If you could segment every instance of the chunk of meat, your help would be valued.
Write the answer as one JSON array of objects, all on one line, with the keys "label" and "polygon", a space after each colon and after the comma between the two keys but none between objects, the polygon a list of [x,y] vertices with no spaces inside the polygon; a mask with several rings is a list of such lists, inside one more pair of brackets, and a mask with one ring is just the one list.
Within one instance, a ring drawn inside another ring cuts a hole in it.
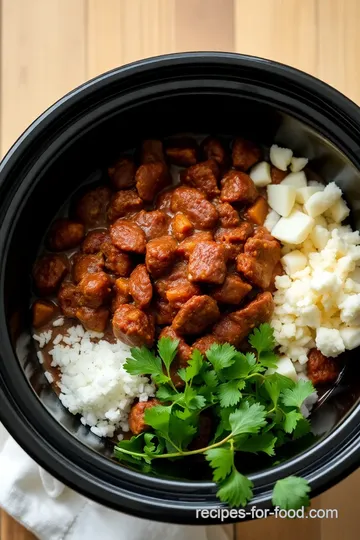
[{"label": "chunk of meat", "polygon": [[77,310],[81,305],[81,293],[78,287],[72,283],[68,282],[62,285],[59,291],[58,296],[58,301],[62,312],[66,317],[75,318]]},{"label": "chunk of meat", "polygon": [[73,263],[72,271],[72,275],[74,283],[79,283],[84,276],[89,273],[93,273],[102,271],[104,267],[104,258],[102,253],[92,254],[84,254],[77,252],[72,259]]},{"label": "chunk of meat", "polygon": [[137,170],[135,175],[136,183],[136,187],[140,197],[147,202],[152,202],[157,194],[163,189],[171,183],[171,177],[165,163],[161,162],[157,162],[153,163],[142,164]]},{"label": "chunk of meat", "polygon": [[224,246],[215,242],[200,242],[202,243],[197,243],[189,259],[189,270],[188,277],[190,281],[213,284],[223,284],[226,274],[226,258]]},{"label": "chunk of meat", "polygon": [[113,197],[110,204],[108,211],[108,219],[112,222],[121,217],[127,216],[131,213],[139,212],[143,207],[143,200],[137,195],[136,191],[130,190],[123,190],[116,193]]},{"label": "chunk of meat", "polygon": [[129,428],[133,435],[138,435],[146,430],[148,427],[145,423],[145,411],[161,403],[156,399],[150,399],[145,402],[138,402],[133,405],[130,410],[128,420]]},{"label": "chunk of meat", "polygon": [[186,279],[181,279],[171,285],[169,289],[166,292],[166,297],[170,305],[177,309],[179,309],[184,304],[191,298],[196,295],[200,295],[200,288]]},{"label": "chunk of meat", "polygon": [[129,280],[128,278],[120,277],[115,281],[114,290],[115,295],[111,305],[113,313],[123,304],[127,304],[130,300],[130,291]]},{"label": "chunk of meat", "polygon": [[235,262],[237,258],[240,253],[243,253],[244,247],[245,246],[241,243],[231,243],[227,242],[222,244],[224,246],[226,257],[227,262],[230,263]]},{"label": "chunk of meat", "polygon": [[238,347],[246,336],[256,327],[263,323],[268,322],[272,316],[274,307],[272,295],[268,292],[264,292],[259,294],[255,299],[242,309],[223,316],[213,329],[213,335],[222,343],[228,342],[236,347]]},{"label": "chunk of meat", "polygon": [[211,229],[216,225],[218,218],[218,213],[215,208],[205,197],[200,191],[194,188],[180,187],[173,191],[171,202],[171,209],[174,213],[179,212],[186,214],[195,227],[199,229]]},{"label": "chunk of meat", "polygon": [[100,307],[96,309],[91,308],[87,307],[80,307],[76,312],[76,316],[85,328],[86,330],[98,332],[104,332],[106,328],[109,317],[109,310],[104,307]]},{"label": "chunk of meat", "polygon": [[177,312],[177,309],[170,305],[168,301],[162,298],[157,298],[153,305],[153,312],[155,319],[156,324],[160,326],[167,325],[171,325],[174,318]]},{"label": "chunk of meat", "polygon": [[141,310],[149,306],[153,295],[153,290],[149,275],[145,265],[139,264],[134,269],[130,276],[129,283],[129,289],[130,293],[134,300],[136,306],[138,306]]},{"label": "chunk of meat", "polygon": [[68,260],[65,256],[52,254],[47,254],[38,259],[34,265],[33,272],[34,285],[39,295],[44,296],[51,295],[57,291],[63,279],[68,272],[69,266]]},{"label": "chunk of meat", "polygon": [[80,305],[93,308],[95,309],[101,306],[108,299],[111,292],[111,288],[112,282],[110,277],[104,272],[98,272],[96,273],[88,274],[83,277],[79,284],[79,289],[81,296]]},{"label": "chunk of meat", "polygon": [[278,184],[282,182],[288,174],[288,171],[283,171],[272,165],[271,166],[270,171],[271,179],[271,183],[274,184]]},{"label": "chunk of meat", "polygon": [[324,356],[318,349],[314,348],[309,351],[308,355],[307,370],[307,375],[314,385],[316,386],[333,383],[337,378],[339,374],[341,369],[341,365],[337,359],[331,358]]},{"label": "chunk of meat", "polygon": [[193,225],[189,219],[186,215],[182,213],[178,213],[172,220],[172,234],[179,242],[183,240],[188,236],[192,234],[194,229]]},{"label": "chunk of meat", "polygon": [[250,223],[246,222],[242,222],[238,227],[230,228],[219,228],[215,233],[215,241],[222,243],[245,243],[248,238],[253,234],[254,230],[254,226]]},{"label": "chunk of meat", "polygon": [[171,203],[172,195],[174,190],[172,189],[161,193],[160,193],[156,199],[156,203],[155,205],[156,209],[163,211],[163,212],[169,216],[173,216],[173,212],[171,210]]},{"label": "chunk of meat", "polygon": [[166,295],[169,290],[173,288],[178,284],[187,281],[188,270],[188,266],[187,262],[183,261],[179,261],[172,267],[170,272],[159,279],[155,283],[155,288],[157,293],[161,298],[166,299],[167,297]]},{"label": "chunk of meat", "polygon": [[51,302],[43,300],[36,300],[32,306],[32,321],[33,327],[37,329],[43,326],[51,321],[54,317],[56,313],[57,309],[55,305]]},{"label": "chunk of meat", "polygon": [[159,336],[159,340],[163,337],[167,337],[173,340],[178,340],[179,342],[176,356],[171,364],[170,369],[170,376],[173,383],[176,387],[180,387],[184,386],[184,382],[178,374],[178,370],[182,368],[186,368],[192,353],[192,349],[185,341],[182,337],[177,334],[170,325],[162,330]]},{"label": "chunk of meat", "polygon": [[169,217],[163,212],[159,210],[150,211],[146,211],[143,210],[133,217],[133,219],[138,226],[144,231],[147,241],[167,234],[169,225]]},{"label": "chunk of meat", "polygon": [[262,154],[261,149],[254,143],[250,141],[239,137],[234,140],[232,150],[232,156],[233,166],[237,169],[242,171],[246,171],[250,169],[254,164],[261,160]]},{"label": "chunk of meat", "polygon": [[177,333],[181,335],[196,335],[202,333],[207,328],[216,322],[220,315],[219,309],[215,300],[209,296],[205,295],[200,296],[194,296],[183,305],[175,317],[172,326]]},{"label": "chunk of meat", "polygon": [[273,271],[270,283],[268,288],[264,289],[266,290],[273,293],[276,291],[275,280],[277,276],[285,275],[284,274],[284,270],[280,261],[275,265],[275,266]]},{"label": "chunk of meat", "polygon": [[51,251],[57,251],[55,252],[63,251],[77,247],[82,241],[85,235],[85,229],[83,224],[66,218],[61,218],[54,222],[50,230],[47,240],[47,245]]},{"label": "chunk of meat", "polygon": [[202,192],[209,198],[213,198],[220,194],[217,182],[219,178],[220,174],[219,168],[216,161],[210,160],[197,164],[181,172],[181,180],[185,183],[189,184],[195,188],[199,189]]},{"label": "chunk of meat", "polygon": [[220,198],[222,202],[234,203],[251,204],[258,198],[258,191],[250,176],[243,172],[232,170],[225,175],[221,181],[222,188],[221,191]]},{"label": "chunk of meat", "polygon": [[134,162],[131,158],[127,157],[120,157],[112,166],[108,168],[108,173],[111,183],[115,190],[127,189],[133,187],[135,184],[135,177],[136,167]]},{"label": "chunk of meat", "polygon": [[107,235],[101,246],[101,250],[105,257],[105,268],[111,272],[119,276],[124,277],[128,276],[130,274],[132,267],[132,261],[128,253],[123,252],[115,247],[111,240],[110,235]]},{"label": "chunk of meat", "polygon": [[207,160],[211,159],[215,160],[222,169],[228,165],[229,160],[227,152],[223,143],[217,138],[209,136],[201,143],[201,148],[203,156]]},{"label": "chunk of meat", "polygon": [[262,238],[254,237],[247,240],[244,247],[244,253],[239,255],[237,259],[237,271],[253,284],[263,289],[269,288],[273,274],[274,268],[279,261],[281,256],[281,250],[279,242],[274,239],[270,240],[266,238]]},{"label": "chunk of meat", "polygon": [[258,197],[258,198],[247,210],[245,214],[246,219],[253,223],[257,225],[263,225],[267,216],[269,207],[266,199],[262,197]]},{"label": "chunk of meat", "polygon": [[165,162],[165,160],[162,141],[154,139],[149,139],[143,141],[141,149],[141,154],[140,158],[142,164],[152,163],[159,162]]},{"label": "chunk of meat", "polygon": [[106,187],[99,187],[92,190],[85,194],[77,203],[76,212],[77,218],[88,227],[98,227],[106,225],[107,215],[107,211],[111,198],[111,190]]},{"label": "chunk of meat", "polygon": [[192,235],[184,240],[178,245],[176,250],[177,254],[187,259],[188,259],[198,243],[202,242],[213,241],[213,234],[209,231],[205,232],[199,232]]},{"label": "chunk of meat", "polygon": [[188,167],[197,164],[198,147],[195,140],[189,137],[178,137],[172,139],[168,141],[165,152],[169,162],[175,165],[182,167]]},{"label": "chunk of meat", "polygon": [[236,227],[240,224],[240,220],[238,212],[228,203],[221,203],[216,205],[216,208],[219,214],[219,220],[221,228],[227,228]]},{"label": "chunk of meat", "polygon": [[213,290],[212,297],[219,303],[231,304],[238,305],[252,289],[251,285],[243,281],[238,275],[234,274],[228,274],[225,279],[224,283],[219,287]]},{"label": "chunk of meat", "polygon": [[101,251],[101,246],[108,236],[107,232],[103,230],[93,230],[88,233],[85,238],[82,244],[82,249],[83,253],[88,254],[95,254]]},{"label": "chunk of meat", "polygon": [[176,249],[177,245],[175,240],[170,236],[165,236],[151,240],[148,244],[147,243],[145,261],[147,270],[155,279],[163,275],[170,270],[174,263],[176,255]]},{"label": "chunk of meat", "polygon": [[126,220],[118,219],[115,223],[110,226],[110,235],[112,243],[120,250],[127,252],[131,252],[140,254],[145,253],[146,247],[146,237],[143,231],[136,223]]},{"label": "chunk of meat", "polygon": [[153,346],[155,335],[155,327],[153,317],[147,314],[135,306],[130,304],[123,304],[115,312],[112,322],[113,330],[115,337],[130,346],[142,346],[144,345],[149,348]]},{"label": "chunk of meat", "polygon": [[204,355],[210,349],[212,345],[219,343],[215,336],[214,336],[210,334],[202,337],[196,340],[193,344],[193,349],[197,349],[198,350]]}]

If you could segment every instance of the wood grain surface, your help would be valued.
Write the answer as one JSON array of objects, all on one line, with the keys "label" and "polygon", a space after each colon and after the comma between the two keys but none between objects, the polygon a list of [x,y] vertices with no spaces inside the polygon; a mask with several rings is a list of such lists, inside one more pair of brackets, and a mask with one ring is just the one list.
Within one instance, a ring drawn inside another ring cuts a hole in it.
[{"label": "wood grain surface", "polygon": [[[136,59],[169,52],[196,50],[228,50],[261,56],[292,65],[319,77],[337,88],[360,104],[360,78],[357,64],[360,53],[360,0],[98,0],[0,0],[0,69],[0,149],[2,156],[25,128],[45,109],[69,90],[100,73]],[[236,540],[256,540],[263,537],[269,540],[301,540],[336,540],[341,537],[350,540],[358,539],[357,510],[360,493],[360,472],[358,471],[340,484],[314,500],[313,507],[338,509],[339,519],[278,520],[274,518],[238,524],[236,528]],[[0,540],[30,540],[34,537],[2,511],[0,521]]]}]

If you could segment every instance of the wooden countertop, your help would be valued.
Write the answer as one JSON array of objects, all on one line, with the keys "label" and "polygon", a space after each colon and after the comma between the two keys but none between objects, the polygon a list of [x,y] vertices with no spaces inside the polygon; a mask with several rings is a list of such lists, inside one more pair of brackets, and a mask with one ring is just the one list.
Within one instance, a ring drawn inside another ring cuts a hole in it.
[{"label": "wooden countertop", "polygon": [[[337,88],[360,104],[360,80],[358,65],[360,54],[360,0],[98,0],[1,0],[1,42],[0,147],[2,156],[24,128],[46,108],[72,88],[106,70],[137,59],[167,52],[198,50],[220,50],[241,52],[277,60],[301,69],[319,77]],[[265,536],[269,540],[287,539],[336,540],[342,536],[348,540],[354,540],[358,537],[357,510],[360,493],[360,471],[313,501],[313,506],[319,508],[336,508],[340,511],[338,520],[279,520],[271,519],[236,525],[237,540],[254,540]],[[32,540],[33,536],[3,512],[1,512],[0,540]]]}]

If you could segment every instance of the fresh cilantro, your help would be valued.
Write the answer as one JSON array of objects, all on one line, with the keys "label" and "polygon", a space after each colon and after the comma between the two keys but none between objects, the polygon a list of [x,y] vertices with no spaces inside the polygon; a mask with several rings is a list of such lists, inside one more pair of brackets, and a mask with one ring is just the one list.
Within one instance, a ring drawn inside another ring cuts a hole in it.
[{"label": "fresh cilantro", "polygon": [[185,370],[185,381],[189,382],[190,381],[197,375],[198,375],[204,362],[203,357],[199,350],[195,349],[192,353],[190,359],[189,359],[187,368]]},{"label": "fresh cilantro", "polygon": [[296,384],[289,378],[277,373],[272,374],[267,376],[264,382],[264,387],[267,392],[273,403],[274,407],[276,407],[281,393],[286,389],[293,388]]},{"label": "fresh cilantro", "polygon": [[301,418],[297,423],[296,427],[293,433],[293,439],[298,439],[308,434],[311,430],[311,426],[310,422],[306,419],[305,418]]},{"label": "fresh cilantro", "polygon": [[304,506],[309,506],[309,498],[308,494],[310,491],[310,487],[307,481],[302,478],[294,476],[290,476],[288,477],[277,481],[274,487],[272,501],[274,505],[286,510],[292,509],[296,510]]},{"label": "fresh cilantro", "polygon": [[168,371],[172,362],[176,356],[177,350],[179,343],[178,339],[173,340],[168,337],[162,337],[158,342],[158,351],[161,358],[167,370]]},{"label": "fresh cilantro", "polygon": [[224,481],[220,483],[220,488],[217,493],[217,496],[221,502],[227,503],[231,507],[246,506],[253,496],[252,487],[253,489],[253,483],[245,476],[240,473],[234,468],[231,473]]},{"label": "fresh cilantro", "polygon": [[123,367],[130,375],[151,375],[158,385],[168,381],[168,377],[163,372],[161,359],[155,356],[150,350],[144,346],[140,348],[136,347],[130,349],[131,357],[126,359],[126,361]]},{"label": "fresh cilantro", "polygon": [[266,412],[264,406],[258,403],[249,406],[247,401],[228,417],[231,428],[232,435],[236,436],[245,433],[257,433],[266,423],[265,416],[266,418]]},{"label": "fresh cilantro", "polygon": [[234,360],[237,353],[236,349],[231,345],[227,343],[222,345],[218,344],[213,344],[210,349],[206,352],[206,356],[213,366],[216,372],[219,373],[223,369],[228,367],[234,363]]},{"label": "fresh cilantro", "polygon": [[156,393],[156,396],[159,400],[164,402],[171,401],[178,399],[179,394],[169,386],[167,385],[163,385],[158,388],[158,389]]},{"label": "fresh cilantro", "polygon": [[245,354],[238,352],[234,357],[234,363],[229,367],[224,370],[223,373],[228,380],[243,378],[247,377],[253,369],[256,364],[256,359],[254,353],[247,353]]},{"label": "fresh cilantro", "polygon": [[262,366],[266,368],[277,369],[278,365],[278,357],[275,353],[270,351],[265,351],[267,352],[262,352],[259,358],[259,362],[260,362]]},{"label": "fresh cilantro", "polygon": [[284,426],[284,431],[287,433],[291,433],[294,431],[296,427],[298,422],[303,419],[303,415],[295,410],[291,411],[285,413]]},{"label": "fresh cilantro", "polygon": [[215,371],[213,370],[208,370],[203,373],[202,378],[206,386],[211,390],[216,389],[219,383],[218,378]]},{"label": "fresh cilantro", "polygon": [[197,391],[193,388],[189,386],[188,385],[185,389],[184,394],[184,402],[185,406],[191,410],[193,410],[200,409],[204,407],[206,403],[204,396],[200,395],[198,395]]},{"label": "fresh cilantro", "polygon": [[221,407],[227,407],[235,405],[239,402],[242,396],[240,390],[244,389],[245,384],[245,380],[235,380],[220,384],[218,387],[217,394],[219,398]]},{"label": "fresh cilantro", "polygon": [[240,451],[246,452],[253,453],[263,452],[272,457],[275,453],[274,448],[277,438],[271,433],[263,433],[247,438],[245,437],[243,440],[239,437],[236,444],[236,449]]},{"label": "fresh cilantro", "polygon": [[272,327],[266,323],[259,326],[259,327],[254,329],[252,333],[249,337],[249,342],[252,347],[257,351],[258,355],[266,351],[271,351],[275,348],[275,343],[273,331]]},{"label": "fresh cilantro", "polygon": [[186,448],[193,438],[197,431],[197,427],[191,424],[191,417],[185,420],[181,419],[177,416],[171,415],[170,419],[169,428],[169,438],[175,447],[181,449]]},{"label": "fresh cilantro", "polygon": [[294,387],[283,390],[281,398],[283,404],[290,407],[296,407],[300,408],[305,399],[311,395],[315,390],[310,380],[306,380],[300,379],[294,386]]},{"label": "fresh cilantro", "polygon": [[205,452],[205,458],[210,464],[213,470],[213,480],[216,482],[223,480],[229,475],[232,470],[233,466],[233,451],[229,444],[224,446],[217,448],[210,449]]},{"label": "fresh cilantro", "polygon": [[144,418],[146,425],[151,427],[164,436],[168,436],[170,418],[171,414],[171,406],[156,405],[154,407],[146,409]]}]

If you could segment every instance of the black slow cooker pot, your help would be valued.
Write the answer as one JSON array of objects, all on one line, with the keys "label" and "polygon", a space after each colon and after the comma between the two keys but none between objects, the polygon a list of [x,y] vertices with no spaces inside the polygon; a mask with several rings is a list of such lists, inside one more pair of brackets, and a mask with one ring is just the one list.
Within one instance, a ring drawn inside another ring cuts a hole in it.
[{"label": "black slow cooker pot", "polygon": [[[336,181],[343,191],[352,211],[353,226],[360,229],[360,111],[356,105],[325,84],[299,71],[267,60],[226,53],[186,53],[144,60],[107,73],[74,90],[49,109],[28,128],[5,157],[0,167],[0,348],[0,418],[13,437],[43,467],[66,484],[90,498],[115,509],[156,520],[183,523],[201,523],[194,510],[219,506],[214,485],[209,479],[189,472],[178,461],[175,471],[145,475],[120,465],[112,460],[110,446],[87,430],[78,419],[64,409],[44,378],[36,356],[30,333],[29,306],[31,295],[31,269],[44,233],[55,215],[81,183],[98,180],[107,164],[122,150],[136,146],[141,140],[183,132],[231,135],[243,134],[267,145],[274,143],[291,147],[296,155],[310,157],[312,170],[328,181]],[[343,478],[356,468],[360,459],[360,364],[357,351],[352,351],[339,383],[316,410],[312,420],[317,440],[279,464],[271,464],[258,460],[250,475],[255,487],[253,504],[264,508],[271,506],[271,490],[276,480],[291,474],[304,476],[310,483],[313,497]]]}]

